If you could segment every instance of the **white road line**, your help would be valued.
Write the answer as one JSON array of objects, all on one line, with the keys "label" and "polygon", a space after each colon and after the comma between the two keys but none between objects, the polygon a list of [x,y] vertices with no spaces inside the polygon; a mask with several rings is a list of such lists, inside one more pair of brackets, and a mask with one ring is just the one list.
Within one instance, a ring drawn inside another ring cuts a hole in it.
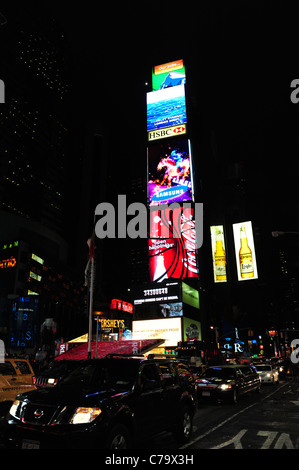
[{"label": "white road line", "polygon": [[[260,402],[256,402],[252,404],[241,410],[228,418],[206,432],[197,437],[188,443],[180,447],[180,449],[184,449],[189,447],[198,441],[202,439],[213,432],[227,423],[239,415],[256,405]],[[273,395],[275,393],[279,390],[285,386],[290,384],[284,384],[277,388],[271,393],[262,399],[261,402]]]}]

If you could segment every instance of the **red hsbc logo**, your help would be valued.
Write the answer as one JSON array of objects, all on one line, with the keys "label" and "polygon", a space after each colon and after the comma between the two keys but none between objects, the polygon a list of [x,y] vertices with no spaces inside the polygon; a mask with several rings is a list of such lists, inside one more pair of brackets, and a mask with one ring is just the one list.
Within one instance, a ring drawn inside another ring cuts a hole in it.
[{"label": "red hsbc logo", "polygon": [[182,133],[185,129],[185,127],[184,126],[180,126],[180,127],[175,128],[174,127],[173,132],[177,134]]}]

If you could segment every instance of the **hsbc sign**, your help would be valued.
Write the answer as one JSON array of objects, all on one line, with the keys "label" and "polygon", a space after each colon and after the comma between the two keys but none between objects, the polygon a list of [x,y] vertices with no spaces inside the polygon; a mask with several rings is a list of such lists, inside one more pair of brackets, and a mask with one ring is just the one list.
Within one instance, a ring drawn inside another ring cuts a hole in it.
[{"label": "hsbc sign", "polygon": [[148,132],[148,141],[158,140],[159,139],[172,137],[174,136],[186,134],[187,130],[186,129],[186,125],[184,124],[180,124],[182,125],[178,125],[166,128]]}]

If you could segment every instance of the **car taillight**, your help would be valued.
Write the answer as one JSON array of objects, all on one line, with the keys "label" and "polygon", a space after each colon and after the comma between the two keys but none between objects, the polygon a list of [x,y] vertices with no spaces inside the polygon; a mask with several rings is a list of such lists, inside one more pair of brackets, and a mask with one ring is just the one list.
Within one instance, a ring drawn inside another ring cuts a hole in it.
[{"label": "car taillight", "polygon": [[37,384],[36,383],[36,378],[34,375],[32,378],[33,385]]}]

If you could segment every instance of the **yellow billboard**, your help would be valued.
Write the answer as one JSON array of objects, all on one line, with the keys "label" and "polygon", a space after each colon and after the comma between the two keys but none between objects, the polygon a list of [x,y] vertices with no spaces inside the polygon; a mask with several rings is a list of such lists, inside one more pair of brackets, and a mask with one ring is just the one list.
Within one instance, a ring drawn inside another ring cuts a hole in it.
[{"label": "yellow billboard", "polygon": [[216,283],[223,282],[227,282],[227,261],[223,225],[219,225],[210,227],[211,239],[212,252],[213,264],[214,282]]},{"label": "yellow billboard", "polygon": [[257,279],[258,277],[256,258],[254,241],[251,221],[244,222],[233,224],[233,230],[235,249],[236,262],[237,268],[238,280],[240,281],[253,279]]}]

